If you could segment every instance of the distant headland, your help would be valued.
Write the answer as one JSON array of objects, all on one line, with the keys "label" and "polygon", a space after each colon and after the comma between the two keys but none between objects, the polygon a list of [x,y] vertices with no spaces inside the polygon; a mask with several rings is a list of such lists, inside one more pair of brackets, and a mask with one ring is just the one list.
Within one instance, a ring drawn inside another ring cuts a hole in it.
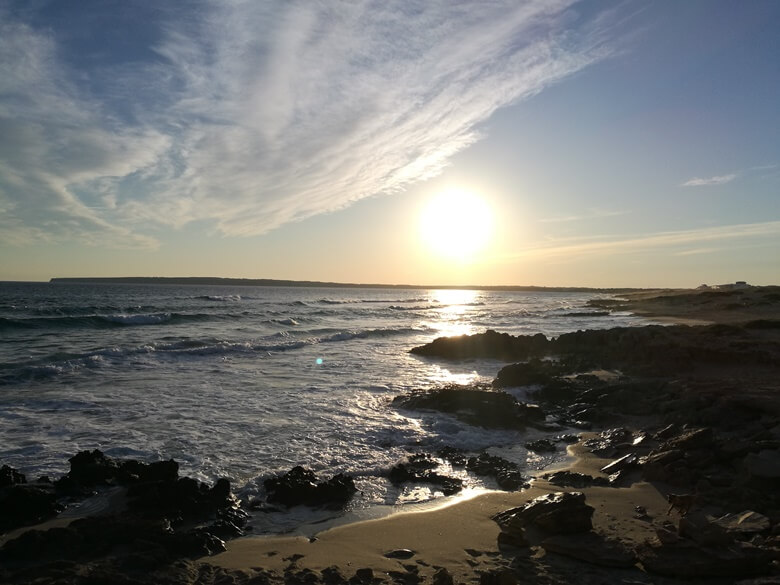
[{"label": "distant headland", "polygon": [[477,290],[540,292],[599,292],[615,294],[648,290],[636,288],[606,288],[572,287],[518,286],[509,285],[505,286],[451,285],[374,284],[358,283],[343,283],[319,281],[310,281],[208,277],[59,277],[50,279],[51,284],[131,284],[170,285],[229,286],[299,287],[320,288],[366,288],[389,289],[432,289]]}]

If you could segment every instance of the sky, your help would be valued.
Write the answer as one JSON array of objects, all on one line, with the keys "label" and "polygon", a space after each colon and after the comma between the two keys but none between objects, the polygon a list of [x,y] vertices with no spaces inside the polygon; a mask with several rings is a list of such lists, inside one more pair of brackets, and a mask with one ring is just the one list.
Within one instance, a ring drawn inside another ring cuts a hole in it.
[{"label": "sky", "polygon": [[257,0],[149,2],[145,0],[0,0],[0,280],[40,280],[71,276],[205,276],[423,285],[520,285],[622,287],[691,287],[745,280],[754,284],[780,284],[780,2],[774,0],[596,1],[333,1]]}]

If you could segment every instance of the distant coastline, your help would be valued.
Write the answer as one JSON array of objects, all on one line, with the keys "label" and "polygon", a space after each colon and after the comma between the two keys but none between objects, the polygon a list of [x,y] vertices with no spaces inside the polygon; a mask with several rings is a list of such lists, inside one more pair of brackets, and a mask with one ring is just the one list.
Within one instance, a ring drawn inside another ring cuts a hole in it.
[{"label": "distant coastline", "polygon": [[426,289],[539,292],[599,292],[616,294],[651,290],[652,289],[629,288],[554,287],[536,286],[519,286],[509,285],[505,286],[447,285],[376,284],[354,283],[342,283],[319,281],[309,281],[208,277],[52,277],[49,282],[53,284],[140,284],[163,285],[235,286],[296,287],[323,288],[367,288],[390,289]]}]

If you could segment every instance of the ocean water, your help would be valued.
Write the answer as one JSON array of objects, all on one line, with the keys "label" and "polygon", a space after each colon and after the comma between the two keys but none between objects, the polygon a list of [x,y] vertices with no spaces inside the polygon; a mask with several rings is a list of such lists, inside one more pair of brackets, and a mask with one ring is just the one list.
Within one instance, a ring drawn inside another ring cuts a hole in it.
[{"label": "ocean water", "polygon": [[[349,506],[352,513],[438,498],[440,494],[425,488],[394,488],[381,476],[394,464],[411,453],[434,450],[445,445],[500,454],[532,470],[551,462],[523,449],[522,444],[535,437],[525,433],[476,429],[444,415],[399,411],[389,404],[395,395],[448,383],[490,382],[503,364],[489,359],[455,363],[412,356],[408,350],[440,336],[496,330],[507,333],[556,335],[579,329],[645,324],[647,320],[624,313],[595,317],[585,303],[599,294],[483,291],[194,286],[96,284],[0,283],[0,462],[19,469],[33,479],[43,474],[55,477],[68,471],[67,459],[80,450],[98,448],[109,455],[150,461],[173,458],[181,463],[180,472],[208,482],[227,476],[242,497],[262,496],[262,480],[301,464],[325,477],[340,472],[354,474],[360,493]],[[295,511],[291,514],[265,515],[256,522],[261,533],[286,530],[310,517]],[[494,487],[454,469],[473,490]]]}]

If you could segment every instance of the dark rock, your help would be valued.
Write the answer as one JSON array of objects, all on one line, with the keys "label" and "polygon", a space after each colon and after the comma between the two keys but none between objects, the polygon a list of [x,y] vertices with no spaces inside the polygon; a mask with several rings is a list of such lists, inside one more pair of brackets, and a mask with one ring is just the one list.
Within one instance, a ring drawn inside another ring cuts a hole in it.
[{"label": "dark rock", "polygon": [[0,488],[20,484],[26,483],[26,476],[17,470],[6,465],[3,465],[0,469]]},{"label": "dark rock", "polygon": [[444,495],[452,495],[462,490],[462,483],[459,479],[446,476],[430,470],[438,465],[429,456],[417,455],[411,457],[404,463],[397,464],[391,468],[388,477],[393,484],[398,485],[408,482],[415,483],[427,483],[435,485],[439,487]]},{"label": "dark rock", "polygon": [[541,477],[554,485],[565,487],[583,488],[593,486],[607,486],[611,484],[608,479],[600,477],[595,478],[589,475],[567,470],[563,470],[557,472],[545,474]]},{"label": "dark rock", "polygon": [[545,355],[548,351],[550,343],[544,335],[540,334],[532,336],[513,336],[491,330],[481,334],[437,338],[432,342],[412,349],[411,353],[422,356],[439,357],[450,359],[483,358],[491,358],[507,360],[527,359],[528,357]]},{"label": "dark rock", "polygon": [[445,447],[437,451],[437,456],[447,461],[452,465],[456,467],[465,467],[468,461],[468,457],[465,451],[461,449],[453,447]]},{"label": "dark rock", "polygon": [[407,559],[412,558],[415,554],[415,552],[409,549],[395,549],[384,554],[385,558],[402,559]]},{"label": "dark rock", "polygon": [[526,362],[518,363],[501,368],[493,382],[493,386],[499,388],[523,386],[537,384],[544,384],[549,382],[556,376],[560,375],[565,369],[560,366],[557,362],[535,359]]},{"label": "dark rock", "polygon": [[69,459],[70,465],[69,477],[80,484],[89,486],[99,484],[104,484],[116,478],[119,470],[117,463],[112,459],[106,456],[99,450],[96,449],[92,451],[81,451]]},{"label": "dark rock", "polygon": [[398,396],[392,401],[395,406],[410,409],[418,409],[433,410],[450,414],[466,423],[487,428],[524,429],[528,424],[540,422],[544,419],[544,415],[539,408],[532,405],[518,403],[511,395],[478,386],[448,386],[444,388]]},{"label": "dark rock", "polygon": [[705,548],[689,540],[681,540],[675,543],[665,544],[644,543],[634,550],[637,557],[647,571],[666,576],[689,578],[706,578],[745,577],[769,573],[773,556],[769,552],[748,544],[738,542],[728,547]]},{"label": "dark rock", "polygon": [[326,568],[321,571],[322,580],[325,585],[342,585],[347,583],[347,578],[341,573],[340,569],[336,566],[331,566]]},{"label": "dark rock", "polygon": [[477,475],[494,477],[499,487],[504,490],[515,490],[520,488],[526,483],[519,468],[516,464],[498,456],[493,456],[486,453],[482,453],[478,456],[469,458],[466,468]]},{"label": "dark rock", "polygon": [[452,576],[446,568],[441,567],[434,573],[433,578],[433,585],[454,585],[454,581]]},{"label": "dark rock", "polygon": [[534,441],[526,443],[525,446],[528,449],[535,452],[555,452],[557,449],[554,443],[547,439],[539,439]]},{"label": "dark rock", "polygon": [[317,483],[317,479],[314,473],[299,466],[297,466],[290,471],[282,475],[264,480],[268,501],[281,504],[289,507],[298,505],[319,506],[342,506],[357,492],[353,479],[343,474],[339,474],[324,482]]},{"label": "dark rock", "polygon": [[604,466],[600,471],[606,474],[613,474],[628,469],[636,467],[638,465],[639,459],[638,455],[634,453],[630,453]]},{"label": "dark rock", "polygon": [[364,585],[372,583],[374,579],[374,574],[372,568],[361,568],[356,571],[354,576],[348,581],[351,583],[357,585]]},{"label": "dark rock", "polygon": [[516,573],[510,569],[504,568],[498,568],[480,574],[480,585],[517,585],[518,582]]},{"label": "dark rock", "polygon": [[587,440],[582,444],[593,453],[600,456],[609,457],[614,456],[622,445],[628,445],[632,441],[633,435],[628,429],[622,428],[613,428],[601,432],[598,437]]},{"label": "dark rock", "polygon": [[662,446],[662,450],[672,450],[679,449],[686,450],[710,448],[713,444],[713,433],[712,428],[707,427],[687,431],[680,435],[669,440]]},{"label": "dark rock", "polygon": [[541,542],[541,546],[548,552],[559,554],[597,565],[611,567],[632,567],[635,562],[635,557],[632,551],[628,550],[621,542],[607,539],[593,532],[576,534],[561,534],[548,537]]},{"label": "dark rock", "polygon": [[35,524],[56,516],[63,509],[58,503],[54,488],[51,484],[26,484],[18,483],[8,487],[0,488],[0,530],[7,530],[18,527]]},{"label": "dark rock", "polygon": [[745,511],[735,514],[727,514],[718,518],[710,519],[713,523],[723,528],[728,532],[743,535],[767,532],[771,527],[771,523],[768,517],[753,511]]},{"label": "dark rock", "polygon": [[780,479],[780,451],[774,450],[764,450],[757,453],[749,453],[744,460],[744,467],[746,471],[751,477],[771,479],[774,480]]},{"label": "dark rock", "polygon": [[492,517],[499,525],[501,530],[510,534],[521,532],[524,527],[533,526],[549,534],[566,534],[586,532],[592,529],[592,516],[595,509],[585,503],[585,495],[579,492],[566,493],[562,492],[555,492],[540,496],[521,507],[509,509]]},{"label": "dark rock", "polygon": [[692,512],[684,515],[679,519],[678,534],[681,537],[690,539],[698,544],[705,547],[724,546],[731,544],[734,540],[733,536],[729,535],[727,530],[718,524],[711,522],[702,512]]}]

